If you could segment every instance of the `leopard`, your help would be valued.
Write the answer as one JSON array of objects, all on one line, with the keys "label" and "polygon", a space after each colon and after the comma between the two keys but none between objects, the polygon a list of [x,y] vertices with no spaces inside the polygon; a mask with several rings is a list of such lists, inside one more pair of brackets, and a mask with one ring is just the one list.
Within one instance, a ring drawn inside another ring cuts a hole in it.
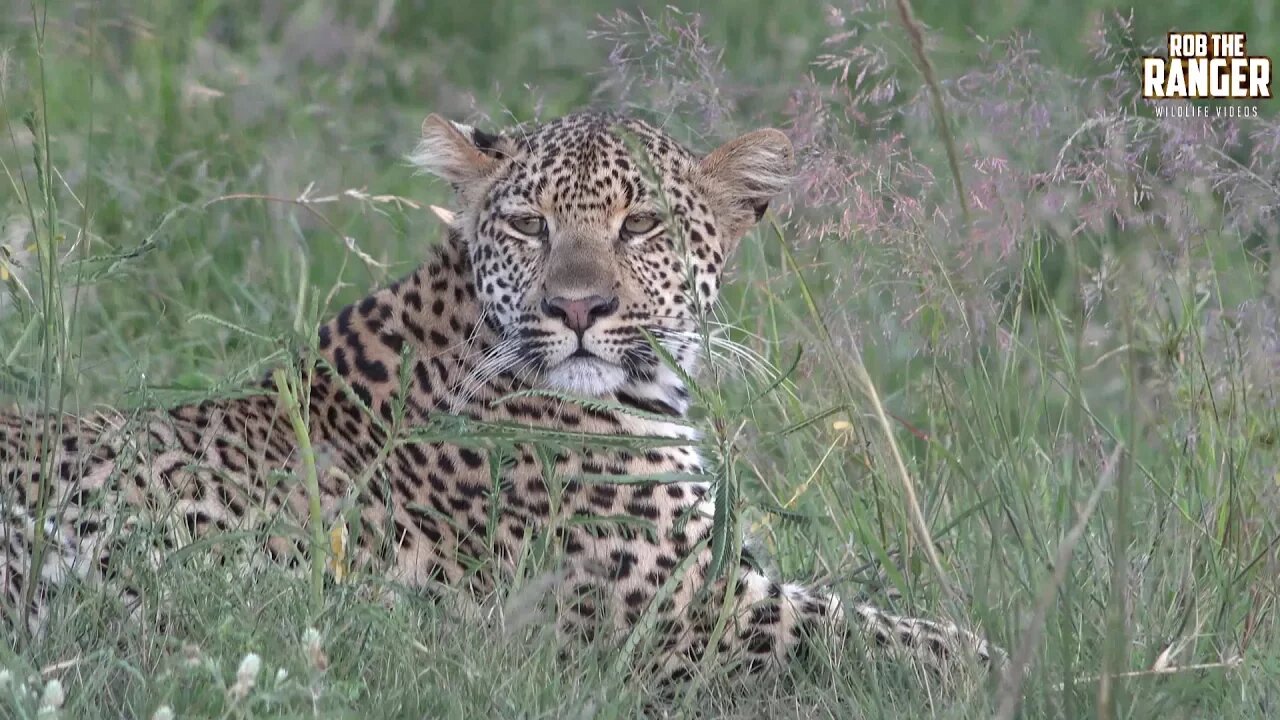
[{"label": "leopard", "polygon": [[[696,400],[690,386],[705,361],[702,322],[712,312],[734,250],[796,177],[795,149],[784,131],[768,128],[747,132],[703,154],[689,149],[662,127],[628,113],[588,110],[495,132],[430,114],[407,162],[452,186],[451,207],[433,207],[446,229],[416,270],[340,310],[284,365],[290,374],[275,373],[238,395],[128,413],[105,409],[87,413],[0,412],[0,599],[12,624],[40,627],[59,588],[73,582],[96,583],[130,598],[137,595],[119,561],[126,541],[144,528],[160,535],[151,561],[218,534],[259,528],[263,556],[294,567],[318,550],[296,531],[317,520],[344,532],[344,562],[374,570],[400,587],[429,594],[446,587],[483,598],[520,573],[534,547],[549,548],[554,569],[543,603],[563,642],[621,641],[643,631],[652,644],[652,668],[673,683],[686,680],[708,661],[748,676],[787,666],[802,648],[827,639],[855,638],[869,657],[900,658],[927,668],[992,667],[1001,657],[996,645],[952,622],[902,616],[865,601],[844,603],[832,589],[775,577],[744,543],[716,543],[715,459],[708,459],[690,412]],[[337,557],[328,558],[325,572],[338,573]]]}]

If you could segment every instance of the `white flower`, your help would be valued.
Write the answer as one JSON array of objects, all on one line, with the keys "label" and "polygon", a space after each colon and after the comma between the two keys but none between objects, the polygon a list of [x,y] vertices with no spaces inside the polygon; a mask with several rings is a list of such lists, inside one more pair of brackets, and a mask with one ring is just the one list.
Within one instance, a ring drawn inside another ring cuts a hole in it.
[{"label": "white flower", "polygon": [[243,679],[247,678],[251,681],[257,677],[261,667],[261,660],[259,656],[254,653],[248,653],[243,658],[237,671],[237,679]]},{"label": "white flower", "polygon": [[254,686],[258,675],[261,669],[261,658],[256,654],[251,652],[245,655],[241,662],[236,674],[236,680],[229,692],[233,699],[240,700],[247,696]]},{"label": "white flower", "polygon": [[302,639],[303,644],[309,649],[315,646],[319,646],[321,642],[321,638],[318,630],[313,627],[308,627],[304,632]]},{"label": "white flower", "polygon": [[328,658],[324,651],[320,634],[315,628],[308,628],[304,633],[302,639],[304,650],[313,667],[317,670],[323,671],[328,667]]},{"label": "white flower", "polygon": [[65,693],[59,680],[51,679],[44,687],[37,716],[41,718],[53,718],[58,716],[58,711],[65,701]]}]

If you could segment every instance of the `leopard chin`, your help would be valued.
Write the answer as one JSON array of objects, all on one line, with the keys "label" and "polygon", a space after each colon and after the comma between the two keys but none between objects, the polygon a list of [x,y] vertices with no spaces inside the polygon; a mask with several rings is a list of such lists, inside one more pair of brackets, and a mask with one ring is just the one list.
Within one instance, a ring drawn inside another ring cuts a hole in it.
[{"label": "leopard chin", "polygon": [[622,367],[595,357],[577,357],[571,356],[547,371],[545,381],[549,388],[581,396],[594,397],[602,397],[622,388],[628,379],[625,371]]}]

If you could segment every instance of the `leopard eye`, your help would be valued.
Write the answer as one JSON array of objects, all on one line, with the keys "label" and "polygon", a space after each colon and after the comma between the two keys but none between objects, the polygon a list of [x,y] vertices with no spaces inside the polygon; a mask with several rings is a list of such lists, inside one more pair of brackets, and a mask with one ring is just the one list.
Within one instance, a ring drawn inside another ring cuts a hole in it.
[{"label": "leopard eye", "polygon": [[535,215],[530,215],[512,218],[508,220],[509,225],[518,233],[531,237],[540,237],[545,234],[547,227],[546,221],[543,217]]},{"label": "leopard eye", "polygon": [[622,228],[624,236],[633,237],[641,236],[654,230],[659,224],[659,218],[653,215],[640,214],[627,217],[624,221]]}]

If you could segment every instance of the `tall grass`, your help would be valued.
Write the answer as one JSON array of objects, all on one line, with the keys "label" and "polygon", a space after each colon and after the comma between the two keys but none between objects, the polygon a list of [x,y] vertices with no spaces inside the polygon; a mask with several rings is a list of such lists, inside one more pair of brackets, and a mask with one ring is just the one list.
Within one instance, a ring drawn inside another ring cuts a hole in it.
[{"label": "tall grass", "polygon": [[[1011,672],[986,684],[945,693],[928,679],[848,653],[817,653],[788,673],[749,688],[696,681],[666,706],[677,713],[918,717],[923,711],[945,716],[1263,717],[1274,712],[1280,656],[1274,617],[1280,484],[1280,288],[1272,261],[1280,245],[1280,121],[1270,103],[1256,120],[1157,120],[1136,96],[1135,62],[1172,27],[1247,30],[1252,50],[1280,37],[1280,19],[1255,2],[1117,13],[1092,0],[1033,7],[999,1],[915,2],[915,33],[903,28],[897,3],[730,3],[711,11],[620,11],[591,2],[369,3],[203,1],[181,10],[167,3],[15,4],[0,9],[2,161],[10,194],[0,196],[0,395],[53,418],[104,404],[129,410],[235,392],[305,345],[312,328],[338,306],[409,270],[440,233],[425,206],[448,203],[446,189],[414,177],[401,160],[429,110],[498,127],[595,102],[644,112],[702,149],[757,124],[784,127],[801,153],[801,177],[769,226],[744,241],[715,319],[739,349],[707,366],[702,408],[740,522],[784,577],[830,584],[841,594],[982,628],[1012,653]],[[240,576],[212,558],[240,552],[235,534],[220,547],[197,546],[143,576],[142,622],[128,622],[118,600],[85,586],[60,594],[49,634],[0,649],[0,705],[9,716],[150,716],[168,707],[180,717],[631,716],[655,698],[623,660],[644,648],[575,647],[563,661],[542,620],[515,612],[532,581],[473,607],[406,598],[386,609],[378,577],[358,574],[329,586],[271,570]],[[922,56],[934,67],[934,96],[922,79]]]}]

